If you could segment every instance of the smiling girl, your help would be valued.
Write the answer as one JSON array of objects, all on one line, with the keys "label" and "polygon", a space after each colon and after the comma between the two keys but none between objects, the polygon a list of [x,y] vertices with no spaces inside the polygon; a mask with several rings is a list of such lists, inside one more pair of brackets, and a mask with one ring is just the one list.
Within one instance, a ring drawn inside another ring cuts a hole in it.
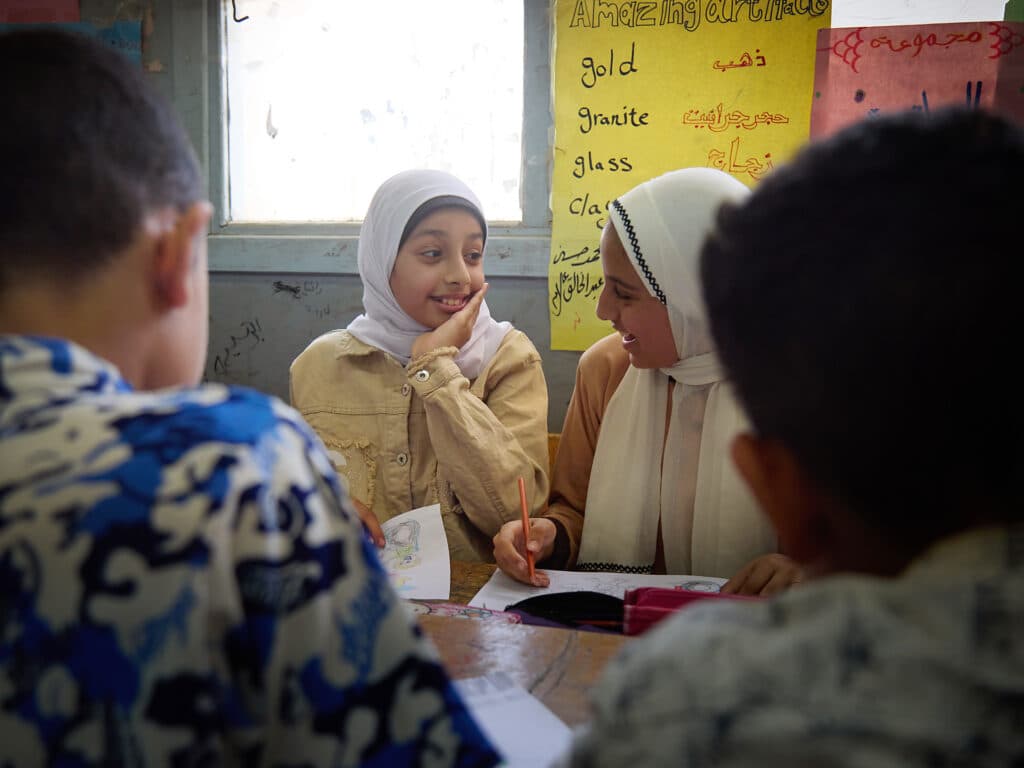
[{"label": "smiling girl", "polygon": [[[644,573],[667,573],[733,577],[724,591],[770,594],[800,578],[795,563],[776,553],[775,534],[734,471],[729,454],[731,440],[745,424],[714,352],[698,283],[699,249],[721,202],[744,197],[747,188],[727,174],[712,169],[696,168],[671,172],[644,183],[612,202],[600,244],[605,284],[597,306],[598,317],[611,322],[617,333],[594,344],[582,355],[555,462],[550,506],[544,517],[531,521],[529,547],[545,567]],[[512,577],[529,582],[521,521],[507,523],[494,539],[496,562]],[[532,583],[546,587],[549,577],[537,570]]]},{"label": "smiling girl", "polygon": [[542,511],[547,494],[547,392],[539,355],[525,334],[491,318],[484,296],[487,291],[483,267],[487,228],[478,199],[465,184],[445,172],[424,170],[403,172],[385,181],[374,196],[360,232],[358,256],[365,311],[344,329],[330,332],[313,341],[291,366],[291,400],[325,443],[339,472],[345,476],[360,515],[378,545],[385,543],[378,523],[417,507],[440,502],[451,558],[470,561],[491,560],[491,539],[503,524],[520,516],[517,477],[524,477],[532,515]]}]

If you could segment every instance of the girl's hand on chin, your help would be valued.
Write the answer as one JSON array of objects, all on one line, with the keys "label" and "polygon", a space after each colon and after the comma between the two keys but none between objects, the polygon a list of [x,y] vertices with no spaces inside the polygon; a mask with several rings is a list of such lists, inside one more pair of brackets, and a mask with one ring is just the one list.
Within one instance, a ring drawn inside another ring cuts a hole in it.
[{"label": "girl's hand on chin", "polygon": [[449,346],[454,346],[460,349],[469,341],[483,301],[489,285],[485,282],[483,287],[472,297],[464,308],[454,314],[440,326],[418,337],[412,347],[410,358],[414,360],[422,355],[439,348]]}]

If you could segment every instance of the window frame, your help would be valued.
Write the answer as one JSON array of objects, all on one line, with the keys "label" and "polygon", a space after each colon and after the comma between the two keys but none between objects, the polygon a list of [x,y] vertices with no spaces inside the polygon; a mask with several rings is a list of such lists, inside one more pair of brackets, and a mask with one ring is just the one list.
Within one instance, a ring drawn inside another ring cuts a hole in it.
[{"label": "window frame", "polygon": [[[172,98],[194,143],[209,185],[209,197],[214,209],[208,240],[209,272],[358,275],[356,259],[359,223],[238,223],[228,220],[227,139],[224,39],[225,24],[234,23],[229,0],[194,0],[168,3],[174,44]],[[551,137],[553,133],[550,68],[551,10],[548,0],[524,0],[524,61],[521,194],[523,223],[489,225],[486,269],[488,276],[547,277],[550,254],[551,217],[550,200]]]}]

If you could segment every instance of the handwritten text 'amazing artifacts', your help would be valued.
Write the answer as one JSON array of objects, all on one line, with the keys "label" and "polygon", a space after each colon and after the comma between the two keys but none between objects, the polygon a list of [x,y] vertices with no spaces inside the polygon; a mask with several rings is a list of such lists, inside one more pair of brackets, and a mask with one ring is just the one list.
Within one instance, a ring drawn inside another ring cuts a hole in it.
[{"label": "handwritten text 'amazing artifacts'", "polygon": [[830,0],[620,0],[575,0],[569,26],[573,29],[591,29],[657,27],[681,27],[688,31],[696,31],[703,22],[713,24],[726,24],[740,21],[755,22],[775,22],[791,16],[819,17],[830,9]]}]

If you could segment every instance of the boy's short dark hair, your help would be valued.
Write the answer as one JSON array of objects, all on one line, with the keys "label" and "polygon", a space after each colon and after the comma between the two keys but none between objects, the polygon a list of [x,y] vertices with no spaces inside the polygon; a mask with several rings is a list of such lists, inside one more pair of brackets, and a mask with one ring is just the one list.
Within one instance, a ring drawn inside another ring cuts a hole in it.
[{"label": "boy's short dark hair", "polygon": [[1009,369],[1024,352],[1024,271],[1021,220],[1024,215],[1024,131],[983,111],[952,110],[928,115],[911,113],[869,120],[809,146],[766,179],[742,205],[724,207],[703,252],[702,276],[714,337],[758,434],[785,443],[813,481],[867,520],[909,543],[922,543],[977,523],[1024,519],[1024,389]]},{"label": "boy's short dark hair", "polygon": [[95,39],[56,30],[34,28],[0,35],[0,101],[4,114],[0,122],[0,292],[6,289],[20,276],[53,275],[56,280],[73,280],[95,270],[131,242],[147,212],[170,205],[182,210],[202,197],[202,184],[198,165],[187,136],[170,106],[148,81],[139,67],[118,52]]}]

